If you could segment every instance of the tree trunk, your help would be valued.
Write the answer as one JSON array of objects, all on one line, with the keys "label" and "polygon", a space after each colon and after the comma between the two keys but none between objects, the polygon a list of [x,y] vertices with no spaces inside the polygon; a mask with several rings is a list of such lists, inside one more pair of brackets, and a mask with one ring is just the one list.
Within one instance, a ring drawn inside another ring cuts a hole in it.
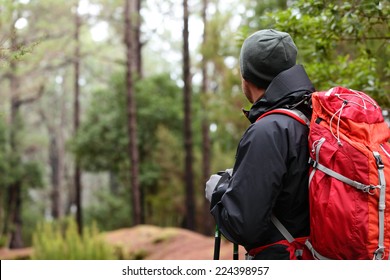
[{"label": "tree trunk", "polygon": [[[9,126],[10,130],[9,145],[10,143],[10,152],[12,156],[12,164],[17,168],[23,168],[22,156],[18,137],[18,133],[21,129],[20,106],[24,104],[30,103],[38,99],[44,93],[44,86],[42,85],[38,93],[35,97],[22,99],[20,95],[20,79],[18,75],[18,63],[16,59],[11,58],[9,62],[10,70],[7,76],[9,80],[11,97],[10,116]],[[23,176],[17,175],[7,187],[7,205],[4,229],[4,233],[9,236],[9,248],[20,248],[24,246],[22,231],[22,210]],[[20,17],[17,10],[12,11],[13,18],[10,24],[10,49],[11,53],[16,53],[21,47],[19,40],[18,33],[15,27],[16,20]]]},{"label": "tree trunk", "polygon": [[[75,16],[75,27],[74,40],[75,44],[74,57],[74,135],[76,135],[79,127],[80,117],[80,106],[79,102],[80,90],[79,82],[80,78],[80,41],[79,36],[81,24],[81,20],[76,7]],[[76,199],[76,220],[78,227],[78,231],[80,235],[83,229],[82,208],[82,194],[81,171],[79,161],[77,156],[75,160],[74,173],[74,180]],[[79,5],[77,2],[77,6]]]},{"label": "tree trunk", "polygon": [[[61,190],[60,191],[63,174],[63,148],[62,129],[57,129],[56,125],[50,122],[50,121],[46,116],[44,111],[40,109],[40,114],[42,119],[42,123],[45,123],[47,128],[48,134],[50,139],[48,152],[49,156],[49,163],[51,171],[50,179],[52,188],[50,193],[51,207],[51,217],[54,219],[59,219],[62,215]],[[60,116],[61,120],[60,128],[64,127],[63,126],[63,109],[64,108],[60,108]],[[60,102],[62,107],[63,107],[64,102]]]},{"label": "tree trunk", "polygon": [[195,200],[194,196],[193,173],[193,169],[192,165],[193,161],[192,146],[192,133],[191,124],[192,120],[191,115],[191,97],[192,93],[191,84],[190,63],[189,46],[189,36],[188,23],[189,19],[188,0],[183,0],[183,65],[183,74],[184,86],[183,90],[184,98],[184,137],[185,159],[185,191],[186,197],[185,201],[186,207],[186,213],[184,226],[188,229],[193,230],[195,229]]},{"label": "tree trunk", "polygon": [[[22,219],[21,215],[22,209],[22,188],[20,178],[16,178],[16,181],[8,186],[8,216],[5,229],[6,231],[10,230],[10,242],[9,247],[13,249],[16,248],[21,248],[24,246],[22,236]],[[19,108],[17,96],[18,86],[18,79],[15,74],[16,66],[15,62],[11,62],[12,73],[10,77],[11,92],[12,94],[11,102],[10,141],[11,152],[15,158],[15,164],[20,164],[20,159],[17,141],[16,136],[16,132],[19,126],[18,120]]]},{"label": "tree trunk", "polygon": [[133,225],[137,225],[142,222],[141,201],[139,177],[139,155],[137,141],[137,131],[136,108],[136,102],[134,94],[133,77],[133,72],[135,60],[134,50],[135,48],[133,44],[134,36],[132,36],[132,22],[129,15],[133,15],[135,11],[134,0],[125,0],[124,19],[124,25],[125,29],[124,33],[124,41],[126,49],[126,86],[127,108],[127,126],[129,142],[128,143],[128,155],[130,163],[131,184],[132,204]]},{"label": "tree trunk", "polygon": [[141,17],[140,13],[141,7],[141,0],[135,0],[135,9],[134,18],[135,18],[134,25],[134,32],[135,52],[135,60],[136,72],[138,76],[138,80],[143,78],[142,55],[142,51],[141,34],[141,29],[140,31],[141,25]]},{"label": "tree trunk", "polygon": [[9,200],[11,203],[10,207],[11,219],[12,226],[11,229],[11,234],[9,247],[12,249],[20,248],[24,247],[24,244],[22,236],[22,219],[21,215],[22,209],[22,190],[20,182],[16,182],[10,186],[9,193]]},{"label": "tree trunk", "polygon": [[49,129],[50,136],[49,159],[51,170],[51,182],[52,186],[51,199],[51,215],[53,219],[58,219],[61,215],[61,205],[60,200],[61,196],[60,193],[61,171],[59,151],[59,145],[57,140],[57,136],[55,135],[55,131]]},{"label": "tree trunk", "polygon": [[[23,247],[22,230],[22,219],[21,215],[22,207],[22,189],[20,178],[17,178],[17,180],[8,186],[8,212],[7,214],[5,230],[10,232],[10,239],[9,248],[19,248]],[[10,82],[11,102],[10,132],[10,146],[12,155],[15,157],[15,164],[20,164],[21,160],[20,158],[17,137],[16,133],[19,127],[19,122],[18,118],[19,112],[19,80],[17,74],[17,65],[15,60],[11,60],[10,65],[10,69],[11,69],[9,77]],[[17,38],[14,25],[11,26],[12,31],[11,34],[15,34],[11,38],[11,51],[17,51]]]},{"label": "tree trunk", "polygon": [[[208,85],[207,64],[207,60],[203,54],[202,65],[202,83],[201,92],[203,96],[202,101],[202,112],[203,110],[202,119],[202,183],[206,183],[210,175],[210,166],[211,158],[210,154],[211,148],[210,149],[211,144],[209,132],[209,125],[207,104],[208,98]],[[212,233],[213,226],[213,220],[209,210],[210,202],[204,197],[203,210],[203,232],[206,236]],[[205,48],[207,41],[207,12],[208,0],[203,0],[202,20],[204,24],[203,41],[203,47]]]}]

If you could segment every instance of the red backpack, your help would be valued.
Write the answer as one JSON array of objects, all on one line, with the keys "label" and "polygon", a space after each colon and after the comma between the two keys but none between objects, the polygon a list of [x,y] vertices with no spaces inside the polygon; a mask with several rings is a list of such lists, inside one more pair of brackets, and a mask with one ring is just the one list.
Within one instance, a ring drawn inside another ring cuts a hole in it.
[{"label": "red backpack", "polygon": [[[309,249],[315,259],[347,259],[351,260],[378,259],[390,259],[390,186],[386,188],[386,184],[390,181],[390,129],[383,117],[381,108],[373,99],[364,93],[340,87],[336,87],[324,92],[317,92],[312,94],[313,115],[310,121],[309,140],[310,157],[309,192],[310,218],[310,235],[305,242],[306,248],[299,248],[305,251]],[[272,221],[294,248],[297,242],[274,216]],[[266,114],[278,113],[287,114],[305,124],[305,121],[295,110],[277,109]]]}]

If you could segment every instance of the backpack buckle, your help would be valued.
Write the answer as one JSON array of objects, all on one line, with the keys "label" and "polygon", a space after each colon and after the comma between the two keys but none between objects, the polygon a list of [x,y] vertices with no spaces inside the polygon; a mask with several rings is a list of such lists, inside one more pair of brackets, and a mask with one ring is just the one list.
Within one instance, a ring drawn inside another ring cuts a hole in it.
[{"label": "backpack buckle", "polygon": [[311,158],[309,158],[308,162],[312,167],[316,169],[318,164],[319,163]]},{"label": "backpack buckle", "polygon": [[384,169],[384,165],[379,153],[377,152],[373,152],[373,154],[375,158],[378,170],[379,169]]}]

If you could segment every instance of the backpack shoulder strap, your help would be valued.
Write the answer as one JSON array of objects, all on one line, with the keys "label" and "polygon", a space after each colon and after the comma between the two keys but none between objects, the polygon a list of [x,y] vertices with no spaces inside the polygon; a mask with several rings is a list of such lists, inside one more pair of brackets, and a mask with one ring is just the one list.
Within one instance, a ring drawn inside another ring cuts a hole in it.
[{"label": "backpack shoulder strap", "polygon": [[300,111],[296,109],[292,109],[281,108],[277,109],[271,110],[261,115],[256,121],[258,121],[268,115],[275,114],[283,114],[289,116],[293,118],[304,125],[310,126],[310,120]]},{"label": "backpack shoulder strap", "polygon": [[273,213],[271,216],[271,221],[283,236],[289,243],[292,243],[295,239],[290,233],[284,226],[276,217]]}]

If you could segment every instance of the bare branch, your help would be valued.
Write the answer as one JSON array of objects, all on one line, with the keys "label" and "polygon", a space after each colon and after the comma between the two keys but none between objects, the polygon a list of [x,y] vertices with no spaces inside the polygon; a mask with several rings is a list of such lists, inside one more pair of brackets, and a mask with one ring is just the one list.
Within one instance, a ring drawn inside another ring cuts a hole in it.
[{"label": "bare branch", "polygon": [[43,83],[40,86],[38,91],[36,95],[31,97],[26,98],[17,100],[15,103],[15,106],[20,107],[21,105],[25,105],[33,102],[37,100],[43,95],[45,87]]}]

